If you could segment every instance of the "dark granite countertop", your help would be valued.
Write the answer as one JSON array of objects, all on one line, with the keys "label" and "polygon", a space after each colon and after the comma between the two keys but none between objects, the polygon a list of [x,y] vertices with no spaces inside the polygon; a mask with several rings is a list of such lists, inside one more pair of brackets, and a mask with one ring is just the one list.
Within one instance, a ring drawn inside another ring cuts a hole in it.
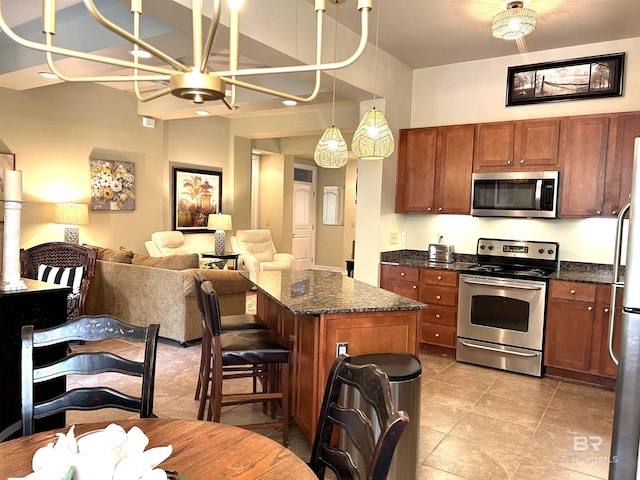
[{"label": "dark granite countertop", "polygon": [[[381,252],[380,258],[380,262],[384,264],[400,265],[409,267],[424,268],[432,268],[458,271],[467,267],[476,261],[475,255],[463,254],[454,253],[454,263],[437,263],[428,261],[428,252],[419,250],[399,250],[395,251]],[[600,264],[580,262],[561,261],[558,271],[551,276],[550,279],[579,282],[610,284],[612,279],[612,265],[608,264]]]},{"label": "dark granite countertop", "polygon": [[304,271],[284,272],[276,271],[240,272],[255,284],[257,288],[265,293],[296,315],[319,315],[325,313],[347,313],[412,310],[426,309],[427,305],[362,282],[336,272],[317,270],[306,270]]}]

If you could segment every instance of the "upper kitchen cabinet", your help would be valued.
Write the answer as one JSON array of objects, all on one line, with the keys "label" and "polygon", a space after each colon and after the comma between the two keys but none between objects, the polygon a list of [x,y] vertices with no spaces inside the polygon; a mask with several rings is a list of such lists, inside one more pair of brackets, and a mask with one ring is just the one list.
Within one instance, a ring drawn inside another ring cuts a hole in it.
[{"label": "upper kitchen cabinet", "polygon": [[609,131],[609,115],[594,115],[592,116],[566,117],[562,119],[562,136],[560,144],[560,154],[561,172],[560,176],[561,192],[559,211],[560,217],[590,217],[603,215],[605,176],[607,156],[607,147]]},{"label": "upper kitchen cabinet", "polygon": [[396,213],[416,212],[422,213],[469,214],[470,208],[471,175],[473,160],[475,133],[475,125],[448,126],[400,130],[396,195]]},{"label": "upper kitchen cabinet", "polygon": [[609,144],[607,156],[603,216],[617,216],[621,208],[630,200],[635,138],[640,135],[640,113],[623,113],[610,115]]},{"label": "upper kitchen cabinet", "polygon": [[514,171],[531,170],[556,170],[558,163],[558,147],[560,127],[560,118],[487,123],[477,125],[477,135],[473,169],[476,172]]}]

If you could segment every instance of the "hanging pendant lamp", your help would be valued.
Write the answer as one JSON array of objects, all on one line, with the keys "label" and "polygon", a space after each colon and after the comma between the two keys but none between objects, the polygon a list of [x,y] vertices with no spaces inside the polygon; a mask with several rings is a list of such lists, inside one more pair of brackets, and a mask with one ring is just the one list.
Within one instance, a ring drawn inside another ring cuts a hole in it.
[{"label": "hanging pendant lamp", "polygon": [[380,10],[379,4],[376,21],[376,47],[374,65],[374,104],[373,108],[367,111],[360,122],[354,134],[352,142],[352,151],[358,158],[366,160],[381,160],[388,157],[393,153],[395,144],[393,135],[382,112],[376,110],[375,105],[376,93],[378,41]]},{"label": "hanging pendant lamp", "polygon": [[[316,146],[314,153],[314,160],[317,165],[324,168],[340,168],[346,165],[348,160],[348,153],[346,144],[340,130],[335,127],[335,69],[333,75],[332,121],[332,126],[326,129]],[[336,27],[334,45],[334,59],[337,52],[337,30],[338,26],[337,13],[337,5],[340,1],[336,1]]]}]

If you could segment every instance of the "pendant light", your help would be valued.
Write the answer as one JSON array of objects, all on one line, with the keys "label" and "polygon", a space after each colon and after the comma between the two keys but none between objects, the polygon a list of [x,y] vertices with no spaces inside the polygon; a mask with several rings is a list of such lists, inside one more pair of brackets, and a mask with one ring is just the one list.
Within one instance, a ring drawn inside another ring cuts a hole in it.
[{"label": "pendant light", "polygon": [[365,160],[381,160],[390,156],[394,150],[394,139],[391,131],[382,112],[376,110],[375,106],[376,94],[377,72],[378,42],[380,10],[380,6],[378,4],[376,26],[376,47],[374,65],[374,89],[373,105],[372,109],[366,112],[359,124],[355,132],[352,143],[352,151],[359,158]]},{"label": "pendant light", "polygon": [[[347,145],[339,129],[335,127],[335,87],[336,81],[334,69],[333,74],[332,118],[332,126],[325,131],[315,148],[314,155],[314,160],[317,165],[324,168],[340,168],[347,164],[348,156]],[[337,32],[338,28],[337,5],[342,0],[331,0],[336,6],[336,26],[334,44],[334,59],[336,58],[337,50]]]}]

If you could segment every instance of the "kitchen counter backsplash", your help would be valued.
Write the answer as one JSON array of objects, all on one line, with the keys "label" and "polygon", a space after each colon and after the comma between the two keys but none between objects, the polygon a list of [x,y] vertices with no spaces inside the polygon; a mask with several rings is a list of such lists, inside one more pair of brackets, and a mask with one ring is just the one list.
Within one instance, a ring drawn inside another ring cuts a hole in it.
[{"label": "kitchen counter backsplash", "polygon": [[[380,257],[380,262],[386,264],[392,264],[420,268],[430,268],[452,270],[460,270],[477,261],[476,255],[468,254],[454,253],[454,263],[443,263],[429,262],[429,256],[428,251],[418,250],[397,250],[393,251],[381,252]],[[611,284],[612,274],[612,265],[608,264],[600,264],[580,262],[561,261],[559,270],[549,278],[570,281]],[[622,267],[621,273],[624,274],[624,267]]]}]

